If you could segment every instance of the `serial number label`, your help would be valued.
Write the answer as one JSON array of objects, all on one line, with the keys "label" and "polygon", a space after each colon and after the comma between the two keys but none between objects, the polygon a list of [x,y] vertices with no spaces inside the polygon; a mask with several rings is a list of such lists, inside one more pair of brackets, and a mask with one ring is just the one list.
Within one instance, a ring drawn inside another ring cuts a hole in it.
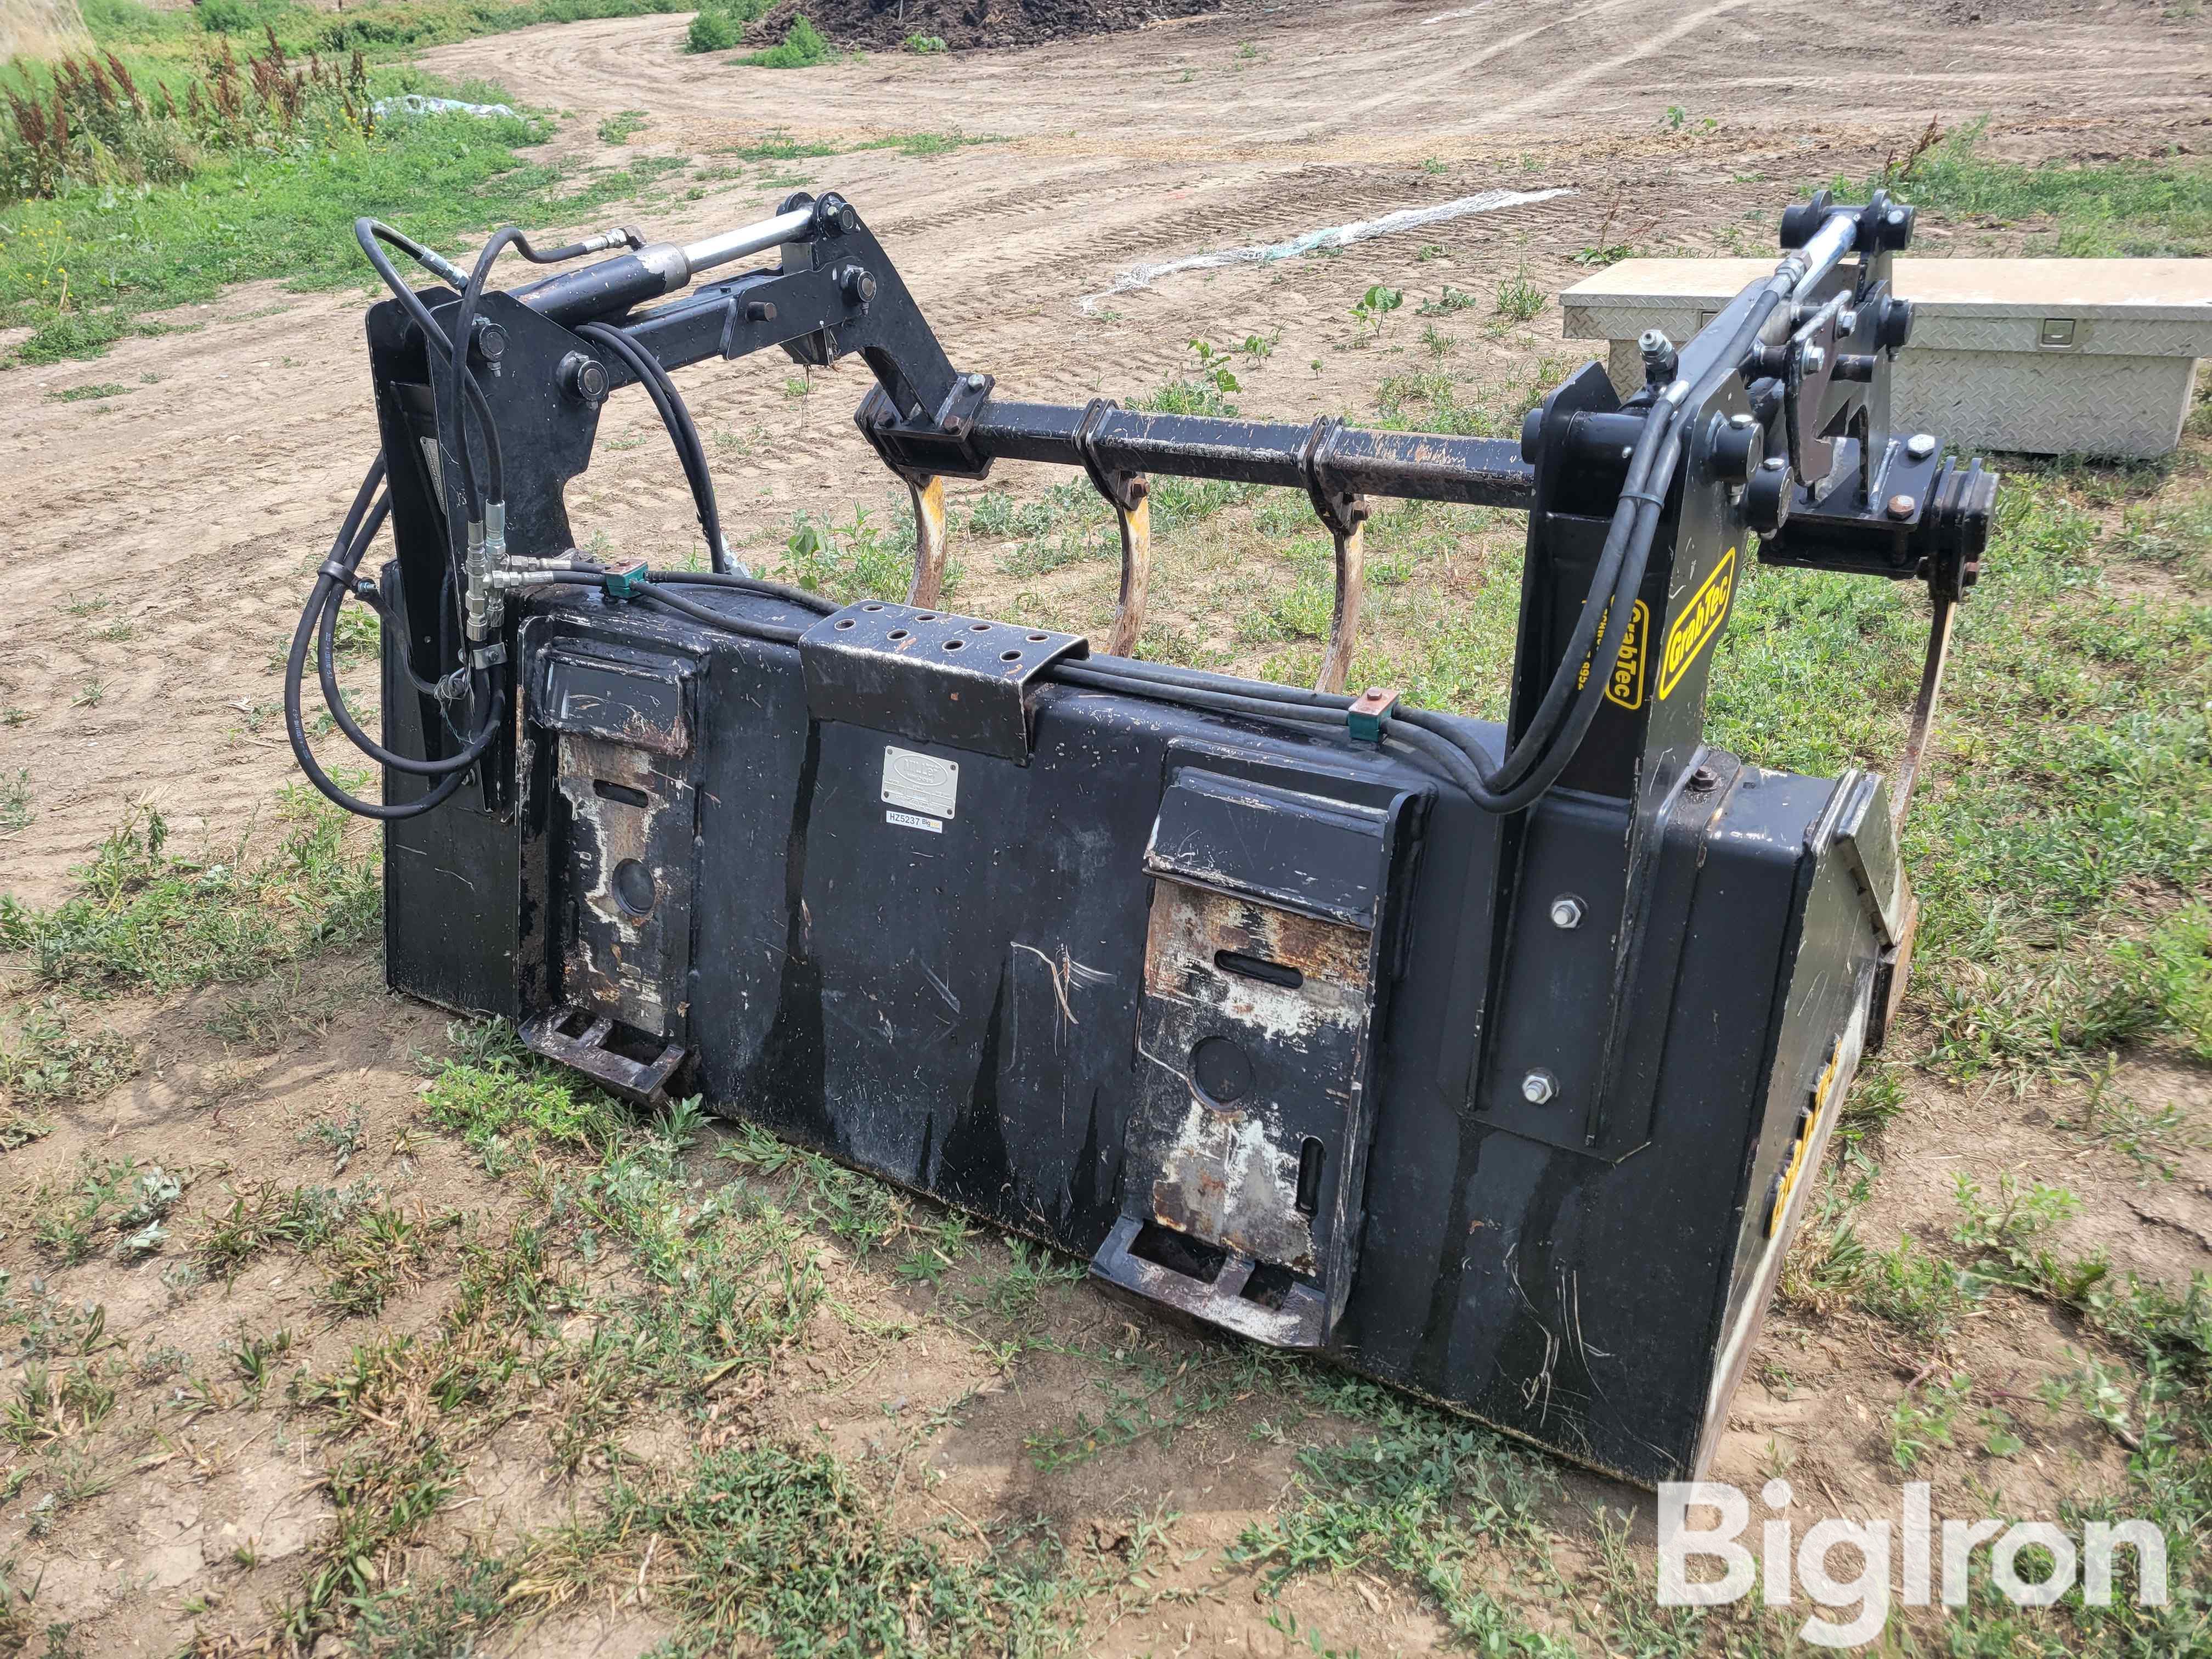
[{"label": "serial number label", "polygon": [[[940,820],[956,817],[959,763],[893,745],[885,745],[880,796],[885,806],[907,809]],[[893,813],[891,822],[908,822]]]},{"label": "serial number label", "polygon": [[943,833],[943,824],[935,819],[897,810],[886,811],[886,823],[939,834]]}]

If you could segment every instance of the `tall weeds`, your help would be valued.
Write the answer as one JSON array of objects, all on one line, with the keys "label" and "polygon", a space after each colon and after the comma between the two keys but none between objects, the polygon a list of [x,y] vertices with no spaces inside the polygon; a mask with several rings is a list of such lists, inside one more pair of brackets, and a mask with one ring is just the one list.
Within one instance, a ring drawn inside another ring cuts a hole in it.
[{"label": "tall weeds", "polygon": [[73,190],[169,183],[187,178],[205,151],[323,141],[342,131],[368,134],[375,122],[363,57],[357,50],[343,65],[310,52],[305,63],[292,59],[270,28],[264,49],[240,61],[228,40],[181,84],[182,94],[165,82],[143,88],[113,52],[66,57],[41,71],[19,61],[13,66],[15,84],[0,87],[0,200],[58,198]]}]

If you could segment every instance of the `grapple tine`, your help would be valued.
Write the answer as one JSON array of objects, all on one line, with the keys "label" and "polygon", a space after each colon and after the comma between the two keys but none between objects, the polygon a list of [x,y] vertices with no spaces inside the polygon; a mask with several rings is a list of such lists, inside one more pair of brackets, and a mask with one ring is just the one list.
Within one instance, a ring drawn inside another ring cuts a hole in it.
[{"label": "grapple tine", "polygon": [[1331,527],[1334,543],[1335,585],[1329,641],[1315,684],[1315,690],[1338,694],[1346,689],[1364,604],[1364,521],[1355,521],[1347,533]]},{"label": "grapple tine", "polygon": [[1117,605],[1103,649],[1111,655],[1134,656],[1143,627],[1147,600],[1151,562],[1151,544],[1149,504],[1141,477],[1137,480],[1140,489],[1133,507],[1115,507],[1122,552]]},{"label": "grapple tine", "polygon": [[948,545],[948,529],[942,477],[929,475],[907,477],[915,514],[915,567],[906,603],[918,607],[933,608],[941,604],[944,573]]},{"label": "grapple tine", "polygon": [[1327,472],[1330,454],[1343,430],[1342,422],[1323,416],[1316,419],[1299,450],[1299,464],[1314,509],[1331,534],[1334,547],[1335,582],[1329,640],[1315,684],[1316,691],[1342,693],[1349,678],[1364,600],[1364,526],[1370,510],[1364,496],[1331,483]]},{"label": "grapple tine", "polygon": [[1125,657],[1133,655],[1142,631],[1148,592],[1151,558],[1148,481],[1143,474],[1111,468],[1100,460],[1095,447],[1096,433],[1105,416],[1118,406],[1112,399],[1098,398],[1087,405],[1074,433],[1074,447],[1093,485],[1115,511],[1122,552],[1117,605],[1104,647],[1107,653]]}]

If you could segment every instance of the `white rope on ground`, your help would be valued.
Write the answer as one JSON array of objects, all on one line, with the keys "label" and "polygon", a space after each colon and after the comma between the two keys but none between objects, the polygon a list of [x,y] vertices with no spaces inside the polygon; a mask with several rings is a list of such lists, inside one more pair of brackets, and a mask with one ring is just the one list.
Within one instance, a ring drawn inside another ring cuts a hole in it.
[{"label": "white rope on ground", "polygon": [[1140,264],[1121,274],[1107,290],[1081,298],[1078,306],[1086,315],[1093,313],[1099,302],[1117,295],[1149,288],[1158,279],[1187,271],[1290,258],[1325,248],[1342,247],[1372,238],[1473,215],[1539,202],[1576,192],[1561,186],[1536,191],[1491,191],[1425,208],[1400,210],[1380,216],[1310,232],[1279,244],[1246,246],[1190,256],[1159,264]]}]

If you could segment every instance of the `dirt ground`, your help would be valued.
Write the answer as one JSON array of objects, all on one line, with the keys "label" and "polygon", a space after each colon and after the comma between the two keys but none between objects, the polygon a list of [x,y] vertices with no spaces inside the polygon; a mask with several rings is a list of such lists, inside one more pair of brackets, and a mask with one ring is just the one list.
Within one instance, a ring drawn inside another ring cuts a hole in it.
[{"label": "dirt ground", "polygon": [[[2001,27],[1999,0],[1877,0],[1838,15],[1807,0],[1586,0],[1558,7],[1364,2],[1181,20],[1128,34],[947,58],[887,55],[792,75],[682,54],[682,16],[579,23],[484,39],[425,55],[441,75],[495,78],[520,101],[571,112],[556,149],[597,163],[602,118],[642,111],[631,149],[689,157],[694,168],[621,217],[678,240],[758,217],[790,188],[840,189],[867,216],[953,356],[1014,395],[1065,399],[1143,392],[1188,366],[1188,341],[1281,332],[1272,357],[1240,371],[1245,412],[1293,420],[1368,409],[1389,356],[1342,349],[1367,286],[1494,288],[1516,273],[1553,295],[1583,274],[1568,256],[1613,239],[1652,252],[1759,252],[1798,183],[1867,173],[1927,125],[1995,112],[1990,146],[2012,158],[2097,157],[2212,148],[2212,56],[2203,28],[2153,5],[2036,6],[2033,27]],[[34,812],[0,844],[0,890],[49,904],[133,803],[158,807],[178,844],[232,842],[294,778],[278,712],[279,662],[308,578],[374,446],[358,294],[294,295],[266,284],[183,314],[191,331],[122,341],[105,358],[0,375],[0,560],[14,594],[0,627],[0,777],[27,773]],[[1085,1649],[1109,1654],[1304,1651],[1217,1552],[1281,1500],[1297,1444],[1267,1425],[1267,1397],[1230,1401],[1192,1432],[1048,1475],[1023,1450],[1040,1428],[1097,1406],[1092,1366],[1068,1356],[996,1367],[929,1297],[865,1261],[831,1264],[851,1319],[794,1350],[732,1419],[891,1462],[912,1485],[898,1513],[989,1533],[1039,1513],[1124,1562],[1144,1554],[1131,1517],[1175,1517],[1148,1588],[1091,1615]],[[107,1011],[147,1058],[142,1074],[0,1162],[5,1207],[88,1154],[155,1161],[186,1179],[185,1212],[204,1212],[240,1180],[329,1180],[331,1152],[303,1129],[357,1111],[358,1164],[422,1212],[513,1220],[527,1198],[487,1178],[458,1143],[409,1131],[443,1017],[381,994],[369,958],[344,952],[310,964],[309,1008],[246,1040],[210,1032],[219,993]],[[45,1538],[0,1516],[0,1553],[39,1573],[40,1617],[74,1621],[83,1653],[176,1653],[199,1627],[250,1630],[327,1521],[315,1442],[233,1384],[225,1403],[185,1417]],[[1948,1197],[1952,1171],[2060,1166],[2087,1202],[2068,1237],[2174,1282],[2212,1263],[2212,1157],[2184,1150],[2179,1177],[2153,1188],[2066,1133],[2077,1100],[1957,1097],[1913,1079],[1866,1231],[1905,1229]],[[713,453],[739,556],[773,561],[794,511],[902,520],[904,499],[850,426],[860,370],[815,375],[751,362],[678,376]],[[1855,1332],[1784,1317],[1768,1328],[1716,1474],[1755,1487],[1778,1456],[1847,1513],[1886,1512],[1896,1480],[1881,1425],[1911,1362]],[[234,1331],[289,1324],[293,1364],[335,1364],[363,1333],[322,1317],[298,1268],[259,1264],[228,1287],[178,1288],[155,1263],[42,1266],[21,1222],[0,1221],[0,1265],[65,1303],[103,1304],[108,1337],[208,1354]],[[688,501],[649,408],[632,398],[611,408],[593,466],[569,496],[579,533],[659,558],[696,542]],[[1500,188],[1562,195],[1363,244],[1339,258],[1190,272],[1110,293],[1131,269]],[[1369,1656],[1431,1650],[1446,1632],[1405,1580],[1364,1573],[1294,1583],[1281,1605]],[[482,1448],[437,1540],[513,1536],[560,1518],[574,1491],[542,1477],[533,1427]],[[1031,1316],[1053,1338],[1215,1366],[1224,1351],[1073,1283],[1048,1286]],[[640,1569],[635,1592],[568,1607],[498,1651],[635,1655],[668,1632]],[[2086,1431],[2007,1468],[2005,1499],[2025,1512],[2118,1480],[2118,1448]],[[775,137],[843,148],[916,132],[1000,139],[924,155],[872,148],[711,175],[719,155]],[[1996,1320],[1974,1337],[1983,1373],[2034,1376],[2072,1340],[2055,1318]],[[1580,361],[1551,306],[1511,339],[1466,335],[1463,362]],[[1563,1470],[1562,1562],[1598,1551],[1576,1518],[1601,1503],[1650,1522],[1646,1498]],[[2142,1062],[2126,1080],[2136,1098],[2205,1110],[2204,1073]],[[1111,606],[1105,571],[1061,573],[1055,602],[1094,627]],[[387,1330],[428,1324],[453,1286],[430,1278],[377,1316]],[[987,615],[1020,586],[977,562],[960,602]],[[1516,1601],[1526,1618],[1589,1647],[1534,1585]],[[2000,233],[1934,227],[1927,252],[2003,246]],[[679,1425],[644,1420],[628,1443],[649,1465]],[[942,1439],[902,1434],[957,1401],[966,1414]],[[889,1349],[855,1336],[870,1320],[915,1333]],[[71,403],[55,393],[110,381],[129,395]],[[1046,481],[1010,468],[994,485],[1032,491]],[[991,1243],[976,1273],[1013,1260]]]}]

